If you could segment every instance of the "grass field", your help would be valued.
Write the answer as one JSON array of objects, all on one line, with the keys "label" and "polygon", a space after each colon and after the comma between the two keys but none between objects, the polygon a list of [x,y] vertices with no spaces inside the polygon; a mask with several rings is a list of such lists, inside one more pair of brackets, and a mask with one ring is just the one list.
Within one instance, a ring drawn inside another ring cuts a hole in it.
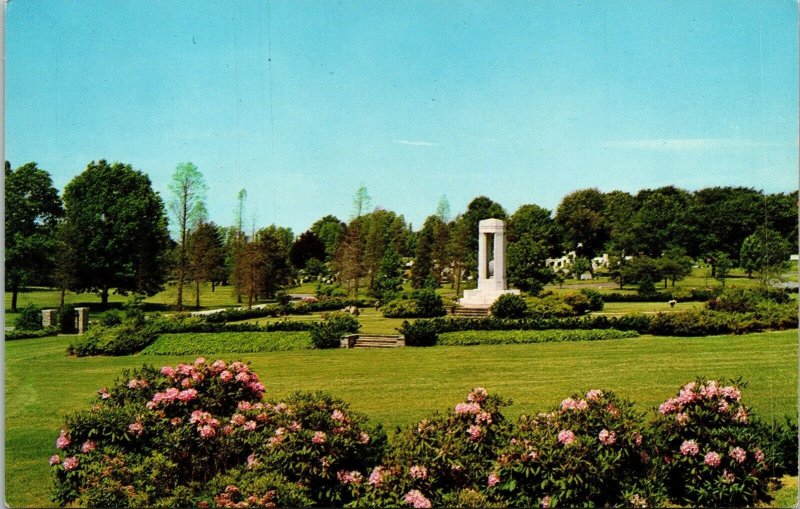
[{"label": "grass field", "polygon": [[[774,333],[700,338],[645,337],[615,341],[367,350],[303,351],[221,355],[225,359],[238,358],[250,361],[266,385],[268,397],[281,398],[296,390],[326,390],[342,398],[389,429],[414,422],[437,410],[444,410],[462,399],[472,387],[480,385],[515,401],[505,414],[511,417],[546,409],[574,392],[594,387],[610,389],[648,409],[676,393],[677,387],[701,374],[716,378],[740,376],[751,383],[742,396],[758,415],[770,419],[797,415],[798,353],[797,330]],[[64,414],[88,407],[98,387],[110,385],[123,369],[149,363],[159,366],[194,359],[185,355],[71,358],[65,355],[67,336],[9,342],[5,345],[6,417],[6,499],[11,506],[47,506],[50,483],[47,459],[54,451],[54,443]]]},{"label": "grass field", "polygon": [[272,352],[298,350],[306,350],[314,348],[310,332],[224,332],[220,333],[187,333],[165,334],[141,351],[142,355],[177,355],[190,354],[197,355],[264,352]]}]

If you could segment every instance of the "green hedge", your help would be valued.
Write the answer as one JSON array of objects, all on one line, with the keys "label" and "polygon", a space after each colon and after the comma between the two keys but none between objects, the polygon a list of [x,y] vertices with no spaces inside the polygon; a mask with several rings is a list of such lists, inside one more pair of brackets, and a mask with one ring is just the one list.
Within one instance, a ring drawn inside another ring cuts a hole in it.
[{"label": "green hedge", "polygon": [[57,335],[59,332],[59,327],[48,327],[48,328],[36,330],[8,330],[4,332],[4,337],[5,341],[18,340],[23,339],[38,338]]},{"label": "green hedge", "polygon": [[352,299],[333,298],[310,302],[293,302],[285,306],[275,304],[257,308],[232,308],[211,314],[201,316],[204,320],[210,323],[221,323],[265,317],[276,317],[291,314],[307,314],[317,312],[334,311],[341,310],[348,306],[363,307],[370,307],[375,305],[375,299]]},{"label": "green hedge", "polygon": [[313,349],[309,332],[223,332],[221,333],[195,333],[165,334],[141,351],[145,354],[168,355],[190,355],[236,353],[267,352]]},{"label": "green hedge", "polygon": [[489,331],[467,331],[444,333],[438,336],[438,345],[457,346],[512,344],[555,342],[578,341],[589,341],[619,339],[638,337],[638,333],[634,331],[620,331],[612,329],[570,330],[535,330],[523,331],[519,330]]},{"label": "green hedge", "polygon": [[704,289],[697,289],[685,290],[681,288],[677,288],[669,291],[659,291],[653,294],[645,295],[637,293],[610,292],[601,294],[603,302],[619,302],[623,303],[640,302],[669,302],[673,297],[682,302],[686,302],[695,301],[699,302],[706,301],[719,295],[721,290],[717,289],[706,290]]}]

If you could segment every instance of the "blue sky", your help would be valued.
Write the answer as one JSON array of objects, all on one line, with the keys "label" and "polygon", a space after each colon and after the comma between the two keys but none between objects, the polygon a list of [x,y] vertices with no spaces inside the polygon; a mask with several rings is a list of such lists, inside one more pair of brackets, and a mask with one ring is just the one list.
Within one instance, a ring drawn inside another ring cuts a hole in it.
[{"label": "blue sky", "polygon": [[554,209],[565,194],[584,187],[630,191],[673,184],[690,190],[717,185],[741,185],[778,193],[798,188],[798,11],[796,2],[784,1],[535,1],[213,1],[58,1],[11,0],[6,12],[6,157],[15,167],[32,160],[51,173],[59,190],[91,160],[123,161],[149,174],[157,190],[166,197],[168,180],[178,162],[193,161],[209,181],[209,218],[223,225],[232,224],[237,190],[247,188],[247,222],[290,226],[298,234],[325,213],[350,218],[354,191],[363,183],[377,206],[393,209],[418,227],[445,193],[455,214],[463,210],[472,198],[485,193],[511,211],[528,202]]}]

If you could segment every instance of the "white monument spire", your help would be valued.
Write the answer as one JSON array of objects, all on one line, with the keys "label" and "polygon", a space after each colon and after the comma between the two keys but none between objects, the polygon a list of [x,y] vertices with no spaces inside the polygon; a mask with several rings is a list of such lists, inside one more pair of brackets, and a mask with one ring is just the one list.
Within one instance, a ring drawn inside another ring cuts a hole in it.
[{"label": "white monument spire", "polygon": [[503,294],[520,294],[518,289],[507,289],[506,276],[505,249],[506,244],[505,231],[505,223],[498,219],[486,219],[479,222],[478,243],[478,288],[474,290],[464,290],[464,296],[459,302],[462,306],[473,307],[488,307]]}]

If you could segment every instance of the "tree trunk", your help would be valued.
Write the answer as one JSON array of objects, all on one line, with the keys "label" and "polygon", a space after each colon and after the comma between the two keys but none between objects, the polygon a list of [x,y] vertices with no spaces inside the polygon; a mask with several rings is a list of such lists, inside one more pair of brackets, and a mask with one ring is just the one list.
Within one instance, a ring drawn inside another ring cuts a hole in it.
[{"label": "tree trunk", "polygon": [[200,280],[196,281],[196,308],[199,309],[200,307]]},{"label": "tree trunk", "polygon": [[216,283],[212,279],[211,284],[212,293],[216,292],[215,291]]},{"label": "tree trunk", "polygon": [[455,271],[455,276],[454,280],[455,292],[456,299],[458,299],[460,294],[461,278],[461,266],[460,264],[456,264]]},{"label": "tree trunk", "polygon": [[59,309],[63,309],[64,307],[65,297],[66,287],[62,287],[60,293],[60,300]]},{"label": "tree trunk", "polygon": [[11,311],[13,312],[17,312],[17,306],[18,292],[19,288],[17,283],[14,283],[12,287],[12,294]]},{"label": "tree trunk", "polygon": [[108,302],[109,292],[109,288],[106,286],[104,286],[101,291],[101,303],[103,308],[107,308]]},{"label": "tree trunk", "polygon": [[665,276],[664,281],[664,288],[666,289],[668,286],[668,277]]}]

